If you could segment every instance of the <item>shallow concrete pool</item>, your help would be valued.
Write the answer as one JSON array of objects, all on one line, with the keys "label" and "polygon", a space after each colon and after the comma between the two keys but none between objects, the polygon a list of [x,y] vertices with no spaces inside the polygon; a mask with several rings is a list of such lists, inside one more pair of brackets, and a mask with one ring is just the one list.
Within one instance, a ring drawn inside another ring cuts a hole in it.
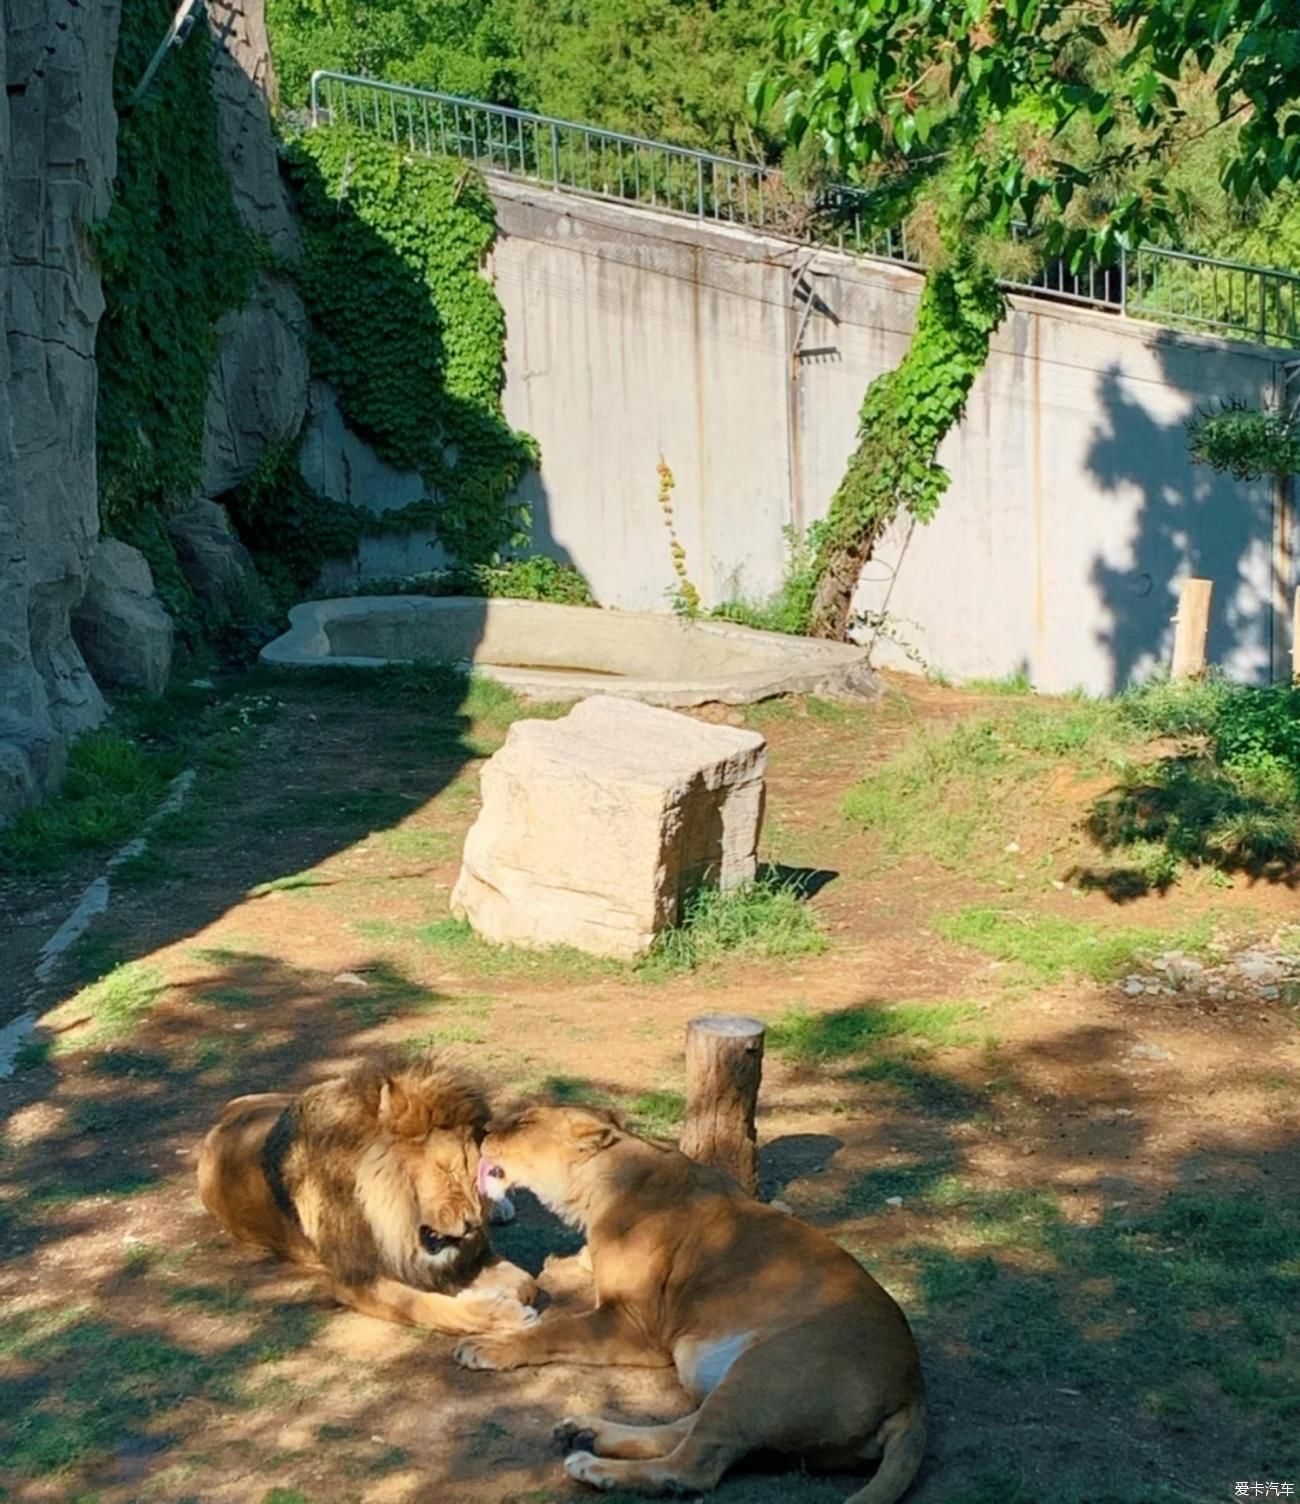
[{"label": "shallow concrete pool", "polygon": [[785,693],[808,692],[862,696],[876,692],[865,649],[852,645],[760,632],[729,623],[512,600],[459,597],[376,596],[307,602],[290,611],[290,629],[262,650],[263,661],[284,667],[377,666],[423,659],[471,666],[527,698],[566,702],[597,693],[621,695],[658,705],[685,707],[712,702],[743,704]]}]

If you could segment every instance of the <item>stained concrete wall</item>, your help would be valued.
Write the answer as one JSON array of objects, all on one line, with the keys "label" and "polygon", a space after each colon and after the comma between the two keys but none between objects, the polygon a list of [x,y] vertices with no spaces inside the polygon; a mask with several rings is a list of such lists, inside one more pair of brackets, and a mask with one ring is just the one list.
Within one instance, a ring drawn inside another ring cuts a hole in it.
[{"label": "stained concrete wall", "polygon": [[[675,523],[691,575],[711,604],[739,590],[761,596],[781,580],[785,529],[822,515],[853,444],[857,409],[868,382],[902,356],[915,314],[920,278],[902,269],[821,252],[809,272],[818,301],[802,328],[792,285],[809,252],[777,240],[494,182],[502,232],[489,267],[507,314],[506,417],[541,441],[542,471],[528,485],[538,545],[578,564],[605,605],[664,610],[674,579],[655,472],[661,454],[675,473]],[[894,631],[931,666],[960,677],[1025,670],[1040,689],[1109,691],[1167,659],[1179,579],[1191,572],[1216,581],[1210,655],[1239,678],[1264,678],[1285,649],[1283,597],[1296,568],[1276,547],[1272,488],[1236,484],[1189,465],[1182,422],[1199,403],[1231,395],[1259,401],[1281,381],[1276,352],[1181,334],[1071,307],[1020,299],[1000,330],[963,422],[941,453],[954,484],[929,528],[898,527],[882,546],[858,596],[863,610],[887,610]],[[881,638],[877,660],[908,665],[899,646]]]}]

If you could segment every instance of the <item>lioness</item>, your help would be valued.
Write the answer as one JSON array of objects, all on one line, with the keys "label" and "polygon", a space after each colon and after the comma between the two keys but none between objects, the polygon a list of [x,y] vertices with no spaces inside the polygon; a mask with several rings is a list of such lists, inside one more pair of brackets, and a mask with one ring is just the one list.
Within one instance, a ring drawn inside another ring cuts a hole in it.
[{"label": "lioness", "polygon": [[[522,1270],[493,1258],[486,1231],[489,1212],[478,1149],[489,1113],[478,1085],[432,1059],[390,1068],[368,1064],[296,1095],[276,1093],[240,1097],[230,1102],[201,1145],[198,1167],[199,1190],[205,1205],[233,1235],[326,1275],[336,1299],[369,1315],[450,1333],[519,1328],[536,1319],[534,1282]],[[509,1220],[508,1202],[498,1202],[498,1220]]]},{"label": "lioness", "polygon": [[586,1442],[565,1459],[570,1476],[601,1489],[712,1490],[732,1463],[760,1448],[798,1456],[814,1466],[846,1469],[878,1460],[875,1476],[847,1504],[891,1504],[904,1493],[920,1466],[926,1433],[923,1379],[913,1336],[899,1307],[853,1258],[822,1233],[747,1196],[726,1176],[693,1163],[675,1149],[625,1132],[614,1114],[585,1107],[533,1107],[490,1131],[481,1153],[508,1187],[523,1186],[587,1235],[598,1305],[589,1315],[548,1317],[527,1330],[476,1337],[457,1343],[454,1357],[465,1367],[495,1369],[556,1362],[605,1365],[675,1366],[682,1385],[700,1402],[698,1410],[668,1425],[625,1426],[582,1415],[562,1422],[555,1434],[564,1445]]}]

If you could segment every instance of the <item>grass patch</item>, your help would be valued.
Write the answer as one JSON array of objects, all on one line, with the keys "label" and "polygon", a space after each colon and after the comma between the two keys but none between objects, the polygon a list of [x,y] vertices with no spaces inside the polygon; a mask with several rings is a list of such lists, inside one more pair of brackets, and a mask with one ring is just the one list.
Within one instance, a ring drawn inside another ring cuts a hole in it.
[{"label": "grass patch", "polygon": [[14,872],[32,873],[56,871],[77,853],[117,846],[131,837],[163,795],[169,779],[178,769],[173,758],[160,759],[116,729],[110,728],[84,734],[69,750],[67,775],[60,795],[19,813],[0,835],[0,863]]},{"label": "grass patch", "polygon": [[999,960],[1019,965],[1027,976],[1039,982],[1055,981],[1066,975],[1081,976],[1099,982],[1116,979],[1139,966],[1145,955],[1165,950],[1204,951],[1212,935],[1208,918],[1178,932],[1129,927],[1105,930],[1052,915],[1032,914],[991,907],[971,906],[935,920],[935,928],[944,938]]},{"label": "grass patch", "polygon": [[999,678],[975,678],[963,682],[962,688],[973,693],[990,696],[1003,696],[1020,697],[1033,695],[1035,692],[1026,669],[1020,668]]},{"label": "grass patch", "polygon": [[[975,1028],[981,1012],[974,1004],[958,1001],[853,1007],[823,1014],[796,1007],[768,1023],[767,1047],[770,1052],[806,1069],[843,1065],[840,1080],[883,1089],[883,1102],[877,1098],[877,1107],[909,1107],[934,1117],[972,1119],[986,1113],[992,1096],[991,1084],[977,1090],[944,1074],[930,1062],[936,1052],[990,1040],[987,1031]],[[873,1200],[894,1192],[878,1192],[873,1180],[871,1194]]]},{"label": "grass patch", "polygon": [[205,990],[198,995],[198,1001],[226,1010],[240,1012],[255,1008],[260,1000],[249,990],[233,987],[221,987]]},{"label": "grass patch", "polygon": [[413,944],[451,959],[459,966],[485,977],[531,976],[538,978],[583,977],[617,973],[623,969],[617,962],[602,960],[570,947],[560,946],[532,950],[519,947],[494,945],[478,936],[467,922],[448,917],[420,925],[407,925],[375,920],[358,920],[354,926],[358,933],[375,940]]},{"label": "grass patch", "polygon": [[647,956],[637,966],[637,973],[647,980],[654,980],[706,966],[726,957],[777,960],[820,954],[828,944],[815,916],[795,884],[763,878],[726,894],[715,888],[703,888],[686,899],[679,924],[661,933]]},{"label": "grass patch", "polygon": [[258,898],[277,892],[290,892],[330,885],[327,879],[322,878],[309,871],[304,871],[260,883],[249,889],[246,896],[250,898]]},{"label": "grass patch", "polygon": [[442,999],[446,1019],[432,1028],[408,1037],[401,1045],[402,1054],[412,1061],[447,1045],[462,1043],[483,1044],[489,1041],[488,1016],[491,1006],[491,998],[473,995],[457,998]]},{"label": "grass patch", "polygon": [[921,732],[876,774],[854,785],[846,794],[841,807],[848,821],[879,834],[886,857],[894,860],[917,855],[949,870],[969,866],[977,854],[987,856],[1005,841],[1004,834],[1023,805],[1027,787],[1063,760],[1090,766],[1119,755],[1123,743],[1114,709],[1089,703],[1073,703],[1066,706],[1024,706],[1007,715],[964,722],[945,734]]},{"label": "grass patch", "polygon": [[941,1222],[944,1245],[912,1248],[926,1324],[937,1324],[970,1355],[973,1376],[990,1383],[1049,1382],[1107,1395],[1117,1408],[1128,1408],[1178,1430],[1210,1402],[1205,1384],[1218,1390],[1213,1403],[1222,1423],[1237,1431],[1237,1442],[1282,1476],[1299,1464],[1300,1366],[1293,1361],[1300,1336],[1300,1262],[1295,1258],[1300,1215],[1284,1197],[1178,1190],[1152,1209],[1113,1209],[1098,1224],[1071,1221],[1053,1195],[1035,1188],[1010,1190],[975,1187],[945,1175],[920,1194],[926,1210]]},{"label": "grass patch", "polygon": [[681,1093],[670,1090],[658,1090],[639,1093],[624,1101],[622,1105],[630,1126],[638,1133],[651,1138],[676,1139],[685,1115],[685,1098]]},{"label": "grass patch", "polygon": [[440,861],[453,856],[457,849],[457,839],[445,831],[398,827],[378,834],[374,837],[383,849],[395,857],[406,860]]},{"label": "grass patch", "polygon": [[1126,770],[1117,784],[1091,806],[1085,827],[1096,844],[1108,854],[1122,853],[1125,871],[1142,872],[1142,854],[1157,851],[1170,863],[1212,867],[1219,871],[1286,879],[1300,866],[1300,775],[1276,760],[1224,765],[1205,753],[1165,758],[1156,763]]},{"label": "grass patch", "polygon": [[685,1100],[681,1093],[670,1090],[655,1090],[637,1093],[626,1093],[599,1086],[582,1078],[564,1075],[549,1075],[538,1084],[536,1091],[554,1101],[566,1105],[584,1105],[615,1109],[621,1114],[632,1132],[649,1138],[675,1140],[685,1115]]},{"label": "grass patch", "polygon": [[[968,869],[982,861],[997,869],[1008,830],[1015,830],[1036,783],[1065,764],[1082,777],[1117,769],[1117,785],[1094,804],[1085,829],[1093,842],[1108,854],[1122,854],[1122,864],[1074,870],[1070,875],[1082,886],[1104,890],[1118,900],[1169,887],[1187,864],[1289,879],[1300,867],[1300,690],[1242,688],[1213,678],[1176,684],[1161,680],[1108,701],[1077,698],[1009,705],[1005,713],[962,722],[946,733],[919,732],[884,768],[850,788],[842,804],[846,819],[880,835],[884,855],[891,860],[919,857],[950,870]],[[1018,696],[1026,686],[1015,679],[971,685],[982,692]],[[1170,738],[1183,744],[1176,753],[1152,760],[1149,743]]]},{"label": "grass patch", "polygon": [[120,965],[46,1014],[39,1022],[43,1030],[55,1032],[49,1052],[57,1056],[85,1049],[97,1049],[129,1037],[168,985],[156,969],[138,961]]},{"label": "grass patch", "polygon": [[973,1004],[962,1002],[902,1003],[888,1006],[848,1008],[831,1013],[818,1013],[796,1007],[768,1024],[767,1049],[794,1063],[808,1065],[841,1060],[873,1050],[885,1041],[904,1040],[933,1048],[962,1046],[976,1041],[978,1036],[970,1026],[980,1013]]},{"label": "grass patch", "polygon": [[335,1005],[351,1016],[363,1027],[373,1027],[403,1013],[421,1012],[438,1006],[444,1000],[439,994],[413,981],[397,968],[383,963],[372,963],[360,974],[367,985],[363,988],[341,984],[333,999]]},{"label": "grass patch", "polygon": [[[269,697],[241,694],[224,699],[179,685],[159,700],[125,694],[117,697],[112,725],[82,735],[70,748],[66,778],[59,794],[17,815],[0,834],[0,870],[24,874],[57,872],[78,854],[118,847],[135,835],[163,797],[172,778],[188,764],[213,771],[237,767],[250,745],[254,731],[277,713],[279,705]],[[134,858],[118,871],[125,882],[152,883],[171,875],[157,864]],[[209,819],[209,815],[187,808],[163,819],[150,835],[150,842],[177,843],[172,823]]]}]

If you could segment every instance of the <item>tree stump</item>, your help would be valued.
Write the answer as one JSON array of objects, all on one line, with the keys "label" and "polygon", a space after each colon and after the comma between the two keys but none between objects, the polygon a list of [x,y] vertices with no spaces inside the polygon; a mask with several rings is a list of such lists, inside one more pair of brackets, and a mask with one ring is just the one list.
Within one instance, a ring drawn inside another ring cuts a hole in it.
[{"label": "tree stump", "polygon": [[690,1158],[728,1172],[750,1195],[757,1191],[756,1104],[761,1079],[765,1026],[755,1019],[730,1015],[708,1015],[690,1021],[686,1038],[686,1112],[679,1148]]}]

